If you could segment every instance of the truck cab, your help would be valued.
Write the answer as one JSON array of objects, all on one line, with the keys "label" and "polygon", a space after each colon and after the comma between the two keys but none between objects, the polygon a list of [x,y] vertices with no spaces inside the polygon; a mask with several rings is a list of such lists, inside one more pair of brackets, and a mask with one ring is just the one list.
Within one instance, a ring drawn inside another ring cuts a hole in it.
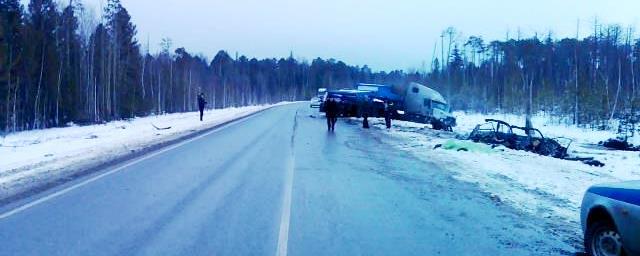
[{"label": "truck cab", "polygon": [[456,126],[456,120],[451,111],[450,106],[448,103],[440,93],[424,85],[412,82],[407,88],[404,104],[405,104],[405,119],[416,122],[432,124],[434,129],[445,130],[450,130]]}]

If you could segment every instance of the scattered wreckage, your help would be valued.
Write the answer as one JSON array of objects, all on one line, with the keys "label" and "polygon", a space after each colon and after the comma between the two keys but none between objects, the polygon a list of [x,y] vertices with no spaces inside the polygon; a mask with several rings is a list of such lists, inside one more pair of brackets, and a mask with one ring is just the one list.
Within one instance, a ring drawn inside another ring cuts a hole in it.
[{"label": "scattered wreckage", "polygon": [[608,149],[614,150],[629,151],[636,151],[634,152],[640,151],[640,146],[634,146],[633,144],[629,143],[627,139],[621,138],[618,138],[614,139],[610,139],[606,141],[603,141],[599,143],[602,146]]},{"label": "scattered wreckage", "polygon": [[532,152],[546,156],[551,156],[557,158],[566,158],[568,155],[567,151],[571,141],[564,146],[560,144],[557,140],[544,137],[538,129],[513,126],[504,121],[492,119],[487,119],[485,124],[477,125],[468,138],[475,142],[480,142],[495,145],[502,145],[508,148],[516,150],[523,150]]},{"label": "scattered wreckage", "polygon": [[545,156],[574,161],[580,161],[588,165],[600,167],[605,165],[601,162],[591,158],[569,157],[568,150],[573,140],[566,138],[546,138],[538,129],[515,126],[503,121],[494,119],[487,119],[484,124],[480,124],[476,126],[467,139],[477,143],[484,143],[496,146],[503,146],[510,149],[517,150],[521,150],[531,152]]}]

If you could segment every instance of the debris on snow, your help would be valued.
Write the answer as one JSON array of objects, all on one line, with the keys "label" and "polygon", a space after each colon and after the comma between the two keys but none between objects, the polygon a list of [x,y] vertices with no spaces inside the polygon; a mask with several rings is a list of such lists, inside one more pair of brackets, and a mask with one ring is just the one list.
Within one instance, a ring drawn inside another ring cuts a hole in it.
[{"label": "debris on snow", "polygon": [[487,145],[458,140],[450,139],[443,144],[438,144],[433,148],[441,148],[446,150],[459,151],[474,152],[489,153],[493,152],[493,148]]},{"label": "debris on snow", "polygon": [[627,141],[628,140],[620,138],[617,138],[613,139],[608,139],[607,141],[603,141],[599,143],[601,145],[609,149],[627,151],[640,151],[640,146],[635,146]]},{"label": "debris on snow", "polygon": [[152,123],[151,125],[157,130],[168,130],[172,128],[171,126],[165,127],[161,127],[163,128],[156,126],[156,125]]}]

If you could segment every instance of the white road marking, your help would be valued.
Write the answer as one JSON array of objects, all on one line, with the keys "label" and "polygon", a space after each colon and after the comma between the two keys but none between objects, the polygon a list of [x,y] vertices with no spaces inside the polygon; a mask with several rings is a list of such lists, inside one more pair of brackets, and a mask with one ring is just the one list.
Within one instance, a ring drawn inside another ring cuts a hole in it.
[{"label": "white road marking", "polygon": [[246,118],[229,123],[205,133],[171,146],[159,150],[150,154],[141,157],[114,169],[91,178],[69,187],[43,197],[6,212],[0,215],[0,220],[7,218],[43,203],[56,198],[69,192],[96,181],[100,179],[111,175],[121,171],[126,168],[148,159],[179,147],[225,129],[247,121],[248,120],[263,113],[262,111]]},{"label": "white road marking", "polygon": [[288,160],[284,185],[283,200],[281,214],[280,226],[277,245],[276,256],[286,256],[288,252],[288,242],[290,226],[290,221],[292,198],[292,189],[294,177],[295,159],[295,149],[294,145],[297,126],[297,116],[298,112],[296,111],[290,144],[291,153]]},{"label": "white road marking", "polygon": [[286,256],[288,249],[288,241],[290,221],[292,198],[292,190],[294,171],[295,161],[292,155],[289,160],[285,181],[284,195],[281,216],[276,256]]}]

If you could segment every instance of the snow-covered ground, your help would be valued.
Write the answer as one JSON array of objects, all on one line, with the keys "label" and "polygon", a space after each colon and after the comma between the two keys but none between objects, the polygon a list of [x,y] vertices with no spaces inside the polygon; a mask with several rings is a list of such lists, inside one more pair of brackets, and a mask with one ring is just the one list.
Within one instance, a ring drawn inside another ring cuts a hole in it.
[{"label": "snow-covered ground", "polygon": [[[512,150],[502,147],[493,149],[489,146],[464,140],[477,124],[483,123],[486,118],[500,119],[524,127],[524,117],[513,115],[486,115],[455,112],[459,125],[454,133],[430,130],[429,126],[408,122],[394,121],[393,129],[388,133],[401,142],[393,144],[398,148],[423,159],[433,162],[445,169],[452,172],[455,178],[476,184],[490,195],[494,200],[510,204],[517,208],[529,213],[548,218],[558,218],[569,226],[568,230],[579,232],[579,210],[583,194],[592,184],[632,180],[640,180],[640,152],[613,151],[602,148],[596,144],[600,141],[615,137],[615,133],[610,131],[594,131],[571,126],[554,124],[548,117],[537,116],[531,121],[546,137],[563,137],[575,140],[569,150],[571,155],[583,157],[593,157],[607,165],[603,167],[593,167],[582,163],[542,156],[532,153]],[[372,123],[375,128],[384,129],[383,120],[375,119]],[[441,148],[434,149],[439,144],[452,147],[453,151]],[[466,147],[468,152],[454,150],[457,147]]]},{"label": "snow-covered ground", "polygon": [[[116,121],[101,125],[77,126],[29,131],[10,134],[5,137],[0,137],[0,199],[22,192],[40,184],[71,175],[75,172],[121,157],[135,151],[143,149],[161,143],[177,139],[188,134],[252,114],[270,107],[271,105],[213,110],[206,111],[204,121],[200,122],[198,112],[181,113],[147,117],[124,121]],[[154,128],[171,128],[162,130]]]}]

